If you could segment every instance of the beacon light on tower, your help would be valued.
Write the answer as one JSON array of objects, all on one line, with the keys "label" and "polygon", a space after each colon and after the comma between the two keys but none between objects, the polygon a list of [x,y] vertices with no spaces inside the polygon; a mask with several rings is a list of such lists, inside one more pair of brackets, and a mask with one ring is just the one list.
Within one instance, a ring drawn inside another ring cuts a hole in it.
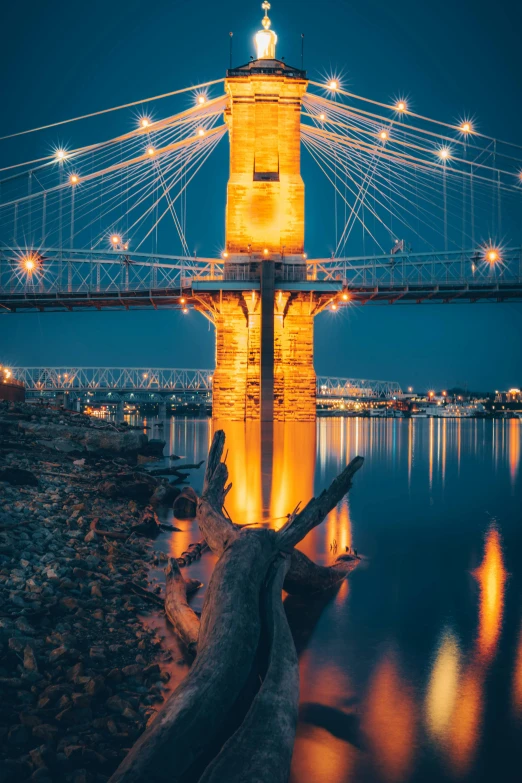
[{"label": "beacon light on tower", "polygon": [[268,16],[268,11],[271,7],[270,3],[264,0],[261,7],[265,11],[265,15],[262,21],[263,30],[258,31],[255,36],[255,41],[257,53],[257,59],[275,59],[275,49],[277,41],[277,36],[275,32],[270,29],[271,25],[271,21]]}]

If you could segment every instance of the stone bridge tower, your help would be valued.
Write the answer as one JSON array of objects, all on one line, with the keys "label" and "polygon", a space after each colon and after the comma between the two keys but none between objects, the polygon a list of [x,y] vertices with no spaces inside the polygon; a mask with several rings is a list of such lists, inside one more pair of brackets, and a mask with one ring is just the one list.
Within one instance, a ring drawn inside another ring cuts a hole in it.
[{"label": "stone bridge tower", "polygon": [[230,172],[227,193],[224,281],[195,284],[201,299],[200,309],[206,308],[216,326],[216,368],[213,380],[213,414],[215,418],[230,420],[314,420],[316,413],[316,380],[313,365],[313,308],[310,296],[295,283],[306,281],[306,258],[304,254],[304,186],[300,169],[300,125],[301,101],[307,87],[306,73],[275,58],[277,38],[268,16],[270,4],[265,1],[263,27],[255,37],[257,58],[244,65],[227,71],[225,86],[228,102],[225,114],[230,140]]}]

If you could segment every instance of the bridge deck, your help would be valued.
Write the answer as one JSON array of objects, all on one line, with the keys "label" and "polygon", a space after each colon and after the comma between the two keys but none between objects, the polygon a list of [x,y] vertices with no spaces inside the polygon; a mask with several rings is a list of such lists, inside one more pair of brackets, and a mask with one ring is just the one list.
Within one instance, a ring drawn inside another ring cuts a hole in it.
[{"label": "bridge deck", "polygon": [[[244,281],[231,283],[227,281],[206,281],[181,289],[170,289],[103,291],[89,290],[50,292],[29,291],[22,293],[12,293],[0,292],[0,309],[11,313],[29,311],[74,311],[88,308],[101,310],[140,309],[181,309],[180,297],[184,297],[189,305],[196,304],[198,293],[237,290],[259,290],[259,281]],[[355,304],[392,304],[461,303],[522,301],[522,282],[494,281],[490,284],[462,282],[427,284],[384,284],[364,286],[348,286],[350,301]],[[297,292],[309,292],[327,299],[340,293],[343,289],[342,281],[308,281],[296,283],[288,282],[277,284],[274,289]]]}]

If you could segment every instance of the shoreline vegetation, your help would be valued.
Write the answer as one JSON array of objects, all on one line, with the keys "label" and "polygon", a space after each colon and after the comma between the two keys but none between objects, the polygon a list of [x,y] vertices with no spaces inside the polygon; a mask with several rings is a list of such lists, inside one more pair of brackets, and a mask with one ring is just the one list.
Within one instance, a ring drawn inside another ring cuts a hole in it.
[{"label": "shoreline vegetation", "polygon": [[[344,553],[329,567],[316,565],[295,547],[347,493],[363,458],[356,457],[324,492],[301,509],[297,507],[279,531],[236,524],[224,515],[224,502],[230,487],[223,455],[225,435],[216,431],[209,454],[200,498],[188,484],[191,473],[202,465],[180,464],[174,454],[172,468],[147,465],[163,457],[164,441],[150,441],[142,431],[102,422],[87,416],[22,403],[0,405],[0,693],[4,707],[0,717],[0,778],[7,783],[24,780],[75,783],[149,781],[287,781],[297,720],[299,682],[296,651],[282,600],[282,589],[305,605],[319,594],[330,594],[359,562],[357,557]],[[200,535],[177,559],[154,550],[153,539],[163,530],[175,537],[177,528],[161,524],[155,511],[171,507],[176,518],[197,519]],[[190,607],[190,596],[202,586],[200,581],[184,577],[181,570],[208,550],[218,557],[204,600],[201,617]],[[181,645],[160,636],[153,617],[164,614]],[[165,566],[164,588],[150,577]],[[183,680],[175,664],[192,664]]]}]

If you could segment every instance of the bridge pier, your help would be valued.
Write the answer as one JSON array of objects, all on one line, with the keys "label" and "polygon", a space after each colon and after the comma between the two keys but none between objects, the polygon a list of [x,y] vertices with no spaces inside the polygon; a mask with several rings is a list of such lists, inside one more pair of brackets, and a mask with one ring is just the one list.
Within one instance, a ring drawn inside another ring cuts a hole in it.
[{"label": "bridge pier", "polygon": [[159,402],[158,407],[158,418],[162,419],[166,419],[167,414],[166,409],[166,403],[164,400]]},{"label": "bridge pier", "polygon": [[228,421],[260,420],[265,421],[314,421],[316,416],[316,377],[313,365],[313,304],[308,295],[274,290],[274,274],[268,263],[265,276],[263,261],[260,294],[256,291],[221,291],[217,293],[198,294],[200,301],[207,303],[206,312],[212,311],[216,332],[216,367],[213,377],[213,418]]}]

